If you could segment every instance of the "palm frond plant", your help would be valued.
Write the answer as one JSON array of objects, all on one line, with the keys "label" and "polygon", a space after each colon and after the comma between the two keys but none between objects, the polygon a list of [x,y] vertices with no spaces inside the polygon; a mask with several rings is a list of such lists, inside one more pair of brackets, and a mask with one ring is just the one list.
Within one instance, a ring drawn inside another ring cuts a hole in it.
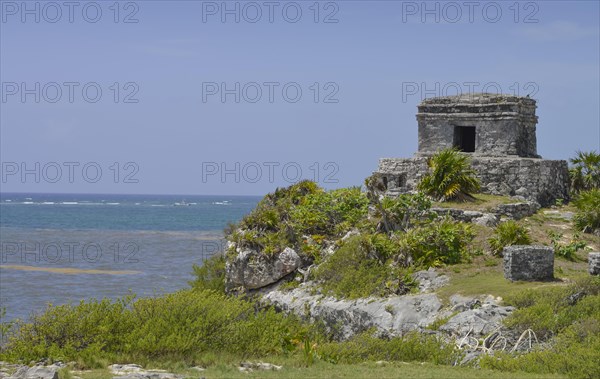
[{"label": "palm frond plant", "polygon": [[600,188],[600,154],[593,151],[587,152],[577,151],[576,156],[570,159],[572,166],[569,171],[571,182],[571,189],[573,193],[578,193],[596,188]]},{"label": "palm frond plant", "polygon": [[576,229],[586,233],[598,233],[600,236],[600,189],[590,189],[592,190],[582,192],[577,196],[573,202],[577,210],[573,220]]},{"label": "palm frond plant", "polygon": [[476,176],[476,172],[470,167],[470,159],[468,155],[461,153],[456,148],[448,148],[438,152],[431,157],[428,162],[429,171],[422,179],[419,183],[417,189],[437,201],[470,201],[474,200],[473,193],[480,191],[480,181]]}]

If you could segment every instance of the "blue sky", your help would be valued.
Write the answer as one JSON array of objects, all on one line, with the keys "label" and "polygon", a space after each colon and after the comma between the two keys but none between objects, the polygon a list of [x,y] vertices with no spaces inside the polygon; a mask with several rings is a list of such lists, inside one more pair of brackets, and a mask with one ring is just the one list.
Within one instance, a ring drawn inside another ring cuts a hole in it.
[{"label": "blue sky", "polygon": [[73,2],[72,9],[59,2],[15,2],[1,0],[0,5],[0,77],[2,84],[0,146],[3,192],[126,193],[261,195],[301,177],[315,179],[327,188],[359,185],[377,166],[379,157],[410,157],[417,149],[416,107],[423,97],[484,89],[531,96],[538,100],[538,153],[549,159],[568,159],[577,150],[600,150],[600,3],[596,1],[451,2],[359,1],[236,2],[160,1],[106,2]]}]

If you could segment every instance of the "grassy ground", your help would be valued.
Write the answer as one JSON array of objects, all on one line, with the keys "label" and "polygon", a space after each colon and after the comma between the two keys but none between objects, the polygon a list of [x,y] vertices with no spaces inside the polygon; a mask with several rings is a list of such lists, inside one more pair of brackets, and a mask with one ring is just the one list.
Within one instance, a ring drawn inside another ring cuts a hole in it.
[{"label": "grassy ground", "polygon": [[441,299],[447,304],[450,296],[454,294],[459,294],[467,296],[486,295],[491,295],[504,298],[508,295],[516,293],[526,289],[539,288],[545,286],[560,285],[564,285],[567,281],[558,280],[554,282],[510,282],[504,278],[502,270],[501,259],[497,258],[490,258],[486,260],[482,259],[476,259],[484,262],[482,266],[475,264],[468,264],[458,265],[441,271],[450,277],[450,284],[441,288],[437,292]]},{"label": "grassy ground", "polygon": [[[600,251],[600,237],[589,234],[579,233],[579,238],[587,243],[586,251],[580,249],[576,254],[576,261],[569,261],[557,256],[555,260],[555,282],[510,282],[503,278],[502,258],[492,256],[488,253],[490,249],[487,240],[493,233],[493,228],[473,225],[476,234],[472,249],[487,252],[482,255],[474,257],[473,262],[446,267],[438,270],[450,277],[450,285],[440,288],[437,292],[443,300],[447,301],[450,296],[456,293],[471,296],[486,294],[502,297],[527,289],[565,285],[577,278],[588,275],[587,252],[592,251]],[[529,231],[534,244],[551,245],[550,232],[562,234],[561,243],[568,244],[575,235],[571,222],[561,214],[576,211],[571,205],[561,206],[562,207],[544,208],[533,215],[520,221]],[[511,199],[488,195],[476,195],[481,200],[490,200],[476,205],[472,203],[446,203],[451,207],[469,204],[470,209],[481,209],[493,207],[500,202]]]},{"label": "grassy ground", "polygon": [[[429,378],[452,379],[477,379],[481,378],[492,379],[518,378],[529,379],[540,378],[549,379],[565,377],[559,375],[535,374],[520,372],[509,373],[498,371],[460,367],[441,366],[430,364],[395,362],[370,362],[358,364],[334,364],[323,362],[317,362],[309,367],[301,367],[294,363],[279,359],[273,360],[284,367],[279,371],[256,371],[249,373],[240,372],[235,365],[220,364],[210,367],[204,371],[198,371],[193,369],[185,370],[180,370],[176,372],[191,378],[283,378],[296,378],[300,379],[309,378],[399,378],[422,379]],[[76,374],[83,379],[109,379],[114,376],[107,370],[94,370]],[[68,374],[63,373],[60,379],[70,379]]]},{"label": "grassy ground", "polygon": [[460,209],[465,210],[469,210],[488,211],[494,208],[498,205],[503,204],[515,203],[516,201],[506,196],[499,196],[487,194],[475,194],[475,201],[469,202],[437,202],[433,203],[433,207],[452,208]]},{"label": "grassy ground", "polygon": [[[524,225],[529,229],[533,240],[537,243],[549,245],[551,241],[548,233],[551,232],[562,234],[561,242],[568,243],[574,237],[575,232],[571,221],[560,215],[562,213],[571,212],[575,212],[575,208],[570,205],[565,206],[542,209],[535,214],[523,220]],[[586,233],[578,233],[580,239],[584,240],[587,244],[589,250],[600,251],[600,237]],[[559,214],[554,214],[553,211],[558,211]]]}]

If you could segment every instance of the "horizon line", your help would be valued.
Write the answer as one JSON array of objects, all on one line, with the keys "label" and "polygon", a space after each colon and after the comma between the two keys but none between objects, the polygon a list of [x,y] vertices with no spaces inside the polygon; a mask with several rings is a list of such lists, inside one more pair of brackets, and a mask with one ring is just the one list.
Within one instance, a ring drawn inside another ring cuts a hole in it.
[{"label": "horizon line", "polygon": [[166,193],[106,193],[84,192],[10,192],[0,191],[0,196],[7,194],[15,194],[19,195],[21,194],[54,195],[119,195],[142,196],[216,196],[248,197],[250,196],[255,197],[263,197],[267,194],[199,194],[188,194]]}]

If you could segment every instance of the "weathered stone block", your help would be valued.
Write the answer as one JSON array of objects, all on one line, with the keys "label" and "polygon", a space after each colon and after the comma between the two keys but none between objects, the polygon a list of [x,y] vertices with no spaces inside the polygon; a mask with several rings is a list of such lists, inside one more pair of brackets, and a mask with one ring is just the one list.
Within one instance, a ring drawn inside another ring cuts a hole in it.
[{"label": "weathered stone block", "polygon": [[544,281],[553,279],[554,263],[554,251],[551,247],[535,245],[516,245],[506,247],[503,251],[503,257],[504,275],[506,279],[513,281]]},{"label": "weathered stone block", "polygon": [[600,275],[600,252],[592,252],[588,254],[589,273],[592,275]]}]

